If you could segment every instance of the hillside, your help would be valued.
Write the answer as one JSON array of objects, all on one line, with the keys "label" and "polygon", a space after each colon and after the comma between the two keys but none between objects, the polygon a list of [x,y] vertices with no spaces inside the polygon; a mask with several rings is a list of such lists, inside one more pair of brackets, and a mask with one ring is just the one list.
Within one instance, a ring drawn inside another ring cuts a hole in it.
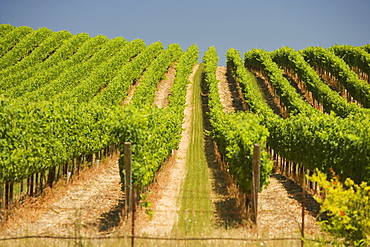
[{"label": "hillside", "polygon": [[[67,31],[54,32],[46,28],[34,29],[1,24],[0,29],[0,80],[1,100],[0,163],[0,202],[2,226],[7,236],[32,235],[69,235],[99,236],[103,234],[129,234],[121,216],[126,194],[123,190],[125,180],[123,143],[132,142],[132,180],[138,187],[141,197],[140,205],[153,204],[148,208],[138,208],[136,234],[160,236],[204,236],[202,231],[216,233],[225,238],[230,236],[243,238],[246,231],[249,239],[266,234],[271,238],[290,237],[299,240],[300,210],[307,215],[307,233],[320,233],[314,222],[319,210],[313,199],[302,207],[302,193],[297,184],[310,194],[319,193],[318,185],[304,178],[304,174],[312,175],[316,169],[330,176],[335,172],[343,182],[348,176],[358,183],[369,180],[369,109],[370,95],[369,74],[370,54],[362,47],[336,45],[328,49],[313,46],[300,51],[285,47],[272,52],[256,49],[245,52],[243,59],[239,52],[232,48],[226,53],[227,62],[226,66],[218,66],[218,55],[215,47],[211,47],[203,54],[202,63],[198,64],[199,50],[195,44],[184,50],[177,44],[170,44],[166,49],[160,41],[147,45],[140,39],[129,41],[122,37],[110,39],[102,35],[92,37],[84,33],[74,35]],[[249,226],[249,212],[252,181],[253,143],[261,144],[260,170],[260,222],[258,231]],[[203,214],[202,225],[197,228],[190,212]],[[149,210],[154,210],[152,221],[147,220]],[[280,222],[274,227],[272,221]]]}]

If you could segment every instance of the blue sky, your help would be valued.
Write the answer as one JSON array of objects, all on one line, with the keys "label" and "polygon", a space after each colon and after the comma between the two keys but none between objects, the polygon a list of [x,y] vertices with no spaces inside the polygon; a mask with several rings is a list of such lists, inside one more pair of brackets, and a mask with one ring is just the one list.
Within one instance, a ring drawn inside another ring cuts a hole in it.
[{"label": "blue sky", "polygon": [[180,0],[28,0],[0,0],[0,23],[5,23],[17,26],[25,25],[34,28],[46,27],[54,31],[67,30],[74,34],[83,32],[88,33],[93,37],[101,33],[109,38],[121,36],[128,40],[140,38],[147,44],[160,41],[166,46],[172,43],[179,43],[184,51],[192,44],[196,43],[201,51],[200,59],[209,46],[215,46],[220,58],[220,64],[224,66],[226,50],[233,47],[243,53],[253,48],[258,48],[270,51],[275,50],[283,46],[288,46],[298,50],[311,46],[322,46],[326,48],[336,44],[347,44],[358,46],[370,43],[370,0]]}]

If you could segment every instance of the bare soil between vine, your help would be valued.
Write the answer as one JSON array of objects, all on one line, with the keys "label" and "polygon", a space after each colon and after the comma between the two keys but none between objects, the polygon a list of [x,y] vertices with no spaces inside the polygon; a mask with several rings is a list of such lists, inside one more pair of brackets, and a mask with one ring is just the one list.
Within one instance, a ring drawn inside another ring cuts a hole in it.
[{"label": "bare soil between vine", "polygon": [[80,172],[80,176],[67,184],[63,180],[53,188],[45,191],[43,195],[38,198],[30,198],[22,207],[15,209],[13,214],[2,228],[2,235],[9,236],[40,235],[63,236],[73,236],[77,232],[82,235],[89,236],[95,236],[107,231],[111,231],[119,224],[119,214],[114,214],[123,199],[123,195],[120,184],[120,178],[118,170],[118,159],[119,155],[117,152],[114,156],[107,158],[101,162],[97,168],[91,167]]}]

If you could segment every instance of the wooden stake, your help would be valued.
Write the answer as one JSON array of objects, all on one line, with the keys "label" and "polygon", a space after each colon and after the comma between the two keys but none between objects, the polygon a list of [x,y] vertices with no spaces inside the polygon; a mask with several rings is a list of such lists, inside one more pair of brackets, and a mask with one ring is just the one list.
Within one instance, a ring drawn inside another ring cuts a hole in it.
[{"label": "wooden stake", "polygon": [[15,183],[11,182],[9,184],[9,209],[12,209],[13,205],[14,193],[14,184]]},{"label": "wooden stake", "polygon": [[53,183],[55,179],[56,167],[54,167],[50,169],[48,175],[48,184],[51,189],[53,187]]},{"label": "wooden stake", "polygon": [[137,188],[136,184],[133,185],[132,194],[132,223],[131,232],[132,236],[131,241],[131,246],[134,247],[135,235],[135,215],[136,211],[137,197]]},{"label": "wooden stake", "polygon": [[40,173],[39,189],[39,193],[41,196],[43,189],[43,183],[44,177],[45,175],[43,171],[42,173]]},{"label": "wooden stake", "polygon": [[39,174],[37,171],[35,175],[34,186],[35,196],[37,196],[38,192],[38,186],[39,178]]},{"label": "wooden stake", "polygon": [[34,175],[33,173],[30,177],[30,183],[29,192],[30,196],[34,196]]},{"label": "wooden stake", "polygon": [[124,154],[125,174],[125,207],[126,217],[128,217],[128,213],[132,212],[132,203],[131,199],[132,191],[132,171],[131,146],[131,142],[125,142],[124,145]]},{"label": "wooden stake", "polygon": [[305,172],[303,168],[301,171],[302,172],[301,177],[302,175],[302,221],[301,236],[302,234],[301,246],[304,247],[304,240],[305,234],[304,230],[305,226],[305,203],[306,199],[305,186],[305,178],[304,180]]},{"label": "wooden stake", "polygon": [[252,196],[253,200],[252,205],[252,221],[258,226],[257,220],[258,218],[258,194],[260,186],[260,144],[254,144],[253,164],[253,175],[252,184],[253,182],[252,189]]},{"label": "wooden stake", "polygon": [[2,183],[0,183],[0,207],[1,209],[4,205],[4,184]]},{"label": "wooden stake", "polygon": [[5,209],[10,209],[9,206],[9,182],[5,182]]}]

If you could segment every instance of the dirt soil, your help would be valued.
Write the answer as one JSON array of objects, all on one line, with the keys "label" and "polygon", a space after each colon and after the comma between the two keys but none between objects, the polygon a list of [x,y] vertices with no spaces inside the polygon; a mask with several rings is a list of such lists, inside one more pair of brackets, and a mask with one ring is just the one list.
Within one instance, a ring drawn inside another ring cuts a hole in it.
[{"label": "dirt soil", "polygon": [[121,190],[118,162],[119,155],[117,152],[115,155],[102,161],[97,168],[91,167],[80,172],[79,178],[72,180],[67,186],[64,181],[57,185],[52,189],[46,191],[44,195],[38,198],[33,198],[18,209],[5,225],[1,235],[10,236],[37,235],[72,236],[77,232],[86,236],[94,236],[111,231],[119,224],[119,206],[123,199],[123,194]]},{"label": "dirt soil", "polygon": [[[186,97],[185,118],[182,126],[183,130],[178,150],[174,151],[174,153],[167,163],[163,166],[157,175],[156,180],[149,188],[151,190],[148,199],[152,204],[151,209],[155,212],[153,217],[151,220],[145,212],[145,208],[141,208],[138,212],[137,219],[135,224],[137,228],[137,234],[141,235],[164,236],[169,236],[174,225],[177,224],[178,219],[178,215],[177,213],[180,209],[178,202],[181,187],[186,174],[186,155],[190,137],[190,122],[192,110],[192,106],[191,102],[192,96],[192,83],[189,82]],[[189,81],[193,81],[193,77],[199,65],[194,65],[193,72],[189,77]],[[163,92],[167,91],[166,87],[161,87]],[[172,83],[167,83],[167,89]],[[174,73],[171,69],[169,73]]]},{"label": "dirt soil", "polygon": [[171,88],[174,82],[175,76],[175,64],[173,64],[168,70],[168,71],[165,75],[165,79],[162,80],[158,83],[154,103],[156,105],[160,108],[162,108],[168,105],[168,98],[171,93]]}]

